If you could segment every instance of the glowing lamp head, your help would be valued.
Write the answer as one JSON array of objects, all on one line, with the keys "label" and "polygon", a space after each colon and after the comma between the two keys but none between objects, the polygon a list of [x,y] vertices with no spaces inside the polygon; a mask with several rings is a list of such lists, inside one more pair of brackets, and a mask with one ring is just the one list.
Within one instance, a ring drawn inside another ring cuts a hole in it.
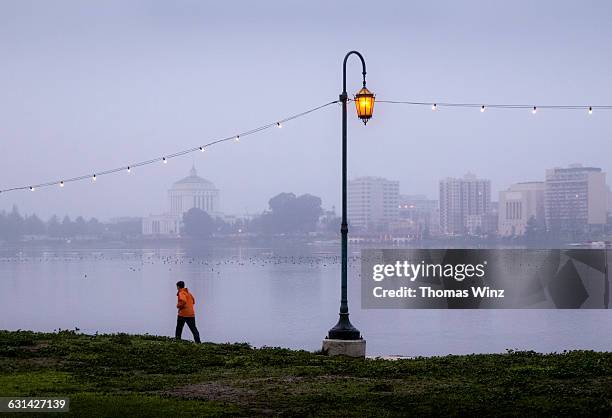
[{"label": "glowing lamp head", "polygon": [[363,87],[354,97],[358,117],[366,124],[372,116],[373,112],[375,99],[375,95],[369,91],[366,87]]}]

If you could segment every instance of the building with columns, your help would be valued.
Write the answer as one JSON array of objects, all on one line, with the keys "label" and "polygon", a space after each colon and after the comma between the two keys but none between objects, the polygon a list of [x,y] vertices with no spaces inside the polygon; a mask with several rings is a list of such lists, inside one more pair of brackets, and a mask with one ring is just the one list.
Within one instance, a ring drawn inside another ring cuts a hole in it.
[{"label": "building with columns", "polygon": [[198,176],[195,167],[192,167],[188,176],[174,183],[168,191],[168,205],[169,211],[160,215],[153,215],[143,218],[142,229],[143,235],[178,235],[180,231],[183,215],[192,208],[197,208],[206,212],[213,218],[222,216],[220,209],[220,192],[211,181]]},{"label": "building with columns", "polygon": [[213,217],[220,216],[219,207],[219,191],[212,182],[198,176],[195,167],[192,167],[188,176],[174,183],[171,189],[168,190],[168,194],[170,213],[182,217],[182,215],[192,208],[198,208],[206,212]]},{"label": "building with columns", "polygon": [[545,182],[524,182],[511,185],[507,190],[499,191],[498,233],[502,236],[519,236],[525,234],[528,222],[532,217],[538,225],[545,225],[545,210],[544,206]]}]

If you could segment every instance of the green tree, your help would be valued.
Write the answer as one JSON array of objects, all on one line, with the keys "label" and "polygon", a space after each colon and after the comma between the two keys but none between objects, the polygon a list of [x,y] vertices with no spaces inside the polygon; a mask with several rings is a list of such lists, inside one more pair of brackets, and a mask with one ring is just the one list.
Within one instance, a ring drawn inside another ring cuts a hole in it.
[{"label": "green tree", "polygon": [[533,215],[528,220],[526,224],[524,235],[524,239],[528,242],[536,242],[545,238],[546,236],[546,232],[544,226],[540,222],[539,223]]},{"label": "green tree", "polygon": [[341,221],[341,217],[335,216],[333,217],[327,218],[325,224],[325,230],[328,232],[335,233],[339,235],[340,233]]},{"label": "green tree", "polygon": [[47,223],[47,232],[49,236],[53,237],[57,237],[61,236],[61,226],[59,222],[57,215],[53,215],[49,220]]},{"label": "green tree", "polygon": [[6,238],[6,223],[7,225],[6,215],[5,211],[1,211],[0,214],[0,241],[5,240]]},{"label": "green tree", "polygon": [[69,216],[66,215],[63,219],[62,223],[61,224],[61,236],[66,237],[70,237],[74,236],[74,225]]},{"label": "green tree", "polygon": [[33,214],[34,215],[29,216],[24,219],[24,233],[32,235],[41,235],[46,233],[46,227],[44,223],[37,215]]},{"label": "green tree", "polygon": [[23,234],[24,220],[20,214],[18,208],[14,205],[11,212],[6,216],[4,224],[4,238],[10,241],[15,241],[20,239]]},{"label": "green tree", "polygon": [[103,224],[98,221],[97,218],[91,218],[87,223],[87,229],[86,227],[87,234],[92,235],[99,235],[103,233],[105,228]]},{"label": "green tree", "polygon": [[79,216],[75,219],[74,224],[74,233],[77,235],[83,235],[87,234],[87,224],[85,220],[82,216]]},{"label": "green tree", "polygon": [[319,218],[323,212],[320,198],[309,194],[305,194],[298,197],[293,193],[280,193],[269,200],[269,205],[270,211],[262,215],[262,226],[264,231],[268,233],[283,233],[310,232],[316,230],[316,226]]},{"label": "green tree", "polygon": [[206,238],[211,236],[217,229],[215,222],[209,214],[198,208],[192,208],[183,215],[183,224],[182,233],[186,236],[197,238]]}]

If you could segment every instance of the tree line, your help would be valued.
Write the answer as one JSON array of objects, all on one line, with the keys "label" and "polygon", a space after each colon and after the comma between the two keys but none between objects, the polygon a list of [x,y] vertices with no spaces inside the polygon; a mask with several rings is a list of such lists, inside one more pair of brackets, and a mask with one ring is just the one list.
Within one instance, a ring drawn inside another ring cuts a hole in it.
[{"label": "tree line", "polygon": [[61,220],[56,214],[46,221],[44,221],[35,214],[27,215],[22,215],[15,205],[10,212],[0,211],[0,240],[7,241],[14,241],[22,239],[25,236],[46,236],[56,238],[65,238],[83,235],[99,235],[104,232],[105,226],[95,218],[86,219],[80,216],[72,220],[68,216],[64,216]]},{"label": "tree line", "polygon": [[304,234],[316,231],[320,227],[326,232],[338,232],[340,227],[340,219],[332,215],[323,216],[322,202],[319,197],[308,194],[298,196],[293,193],[280,193],[269,200],[267,210],[252,219],[237,222],[232,225],[225,224],[222,220],[213,218],[203,210],[194,207],[184,214],[182,234],[195,238],[204,238],[224,232],[234,233],[240,232],[265,235],[281,235]]},{"label": "tree line", "polygon": [[[306,234],[318,230],[331,233],[339,233],[340,219],[333,214],[323,212],[321,198],[309,194],[297,195],[293,193],[281,193],[269,199],[267,210],[252,219],[240,219],[231,224],[220,218],[213,218],[206,212],[197,208],[192,208],[183,215],[182,235],[197,238],[205,238],[214,235],[223,235],[239,233],[266,235],[285,235]],[[86,219],[80,216],[73,220],[68,215],[61,218],[55,215],[46,221],[39,218],[36,214],[22,215],[14,205],[12,211],[0,211],[0,241],[18,241],[26,237],[42,236],[61,239],[83,236],[99,237],[107,233],[119,233],[124,236],[136,236],[141,234],[141,223],[139,219],[115,224],[102,223],[95,218]]]}]

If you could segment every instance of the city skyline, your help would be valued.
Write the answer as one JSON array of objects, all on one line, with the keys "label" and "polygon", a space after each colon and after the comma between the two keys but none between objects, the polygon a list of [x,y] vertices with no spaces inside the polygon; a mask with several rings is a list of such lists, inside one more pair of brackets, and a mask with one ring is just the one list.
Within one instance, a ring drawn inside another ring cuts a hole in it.
[{"label": "city skyline", "polygon": [[[551,170],[582,167],[589,168],[593,166],[581,163],[572,163],[565,166],[556,166],[542,169],[544,175],[540,178],[528,179],[522,179],[514,183],[502,185],[496,185],[491,182],[490,187],[491,203],[500,203],[500,193],[506,192],[516,185],[535,183],[545,183],[546,174]],[[361,176],[350,177],[349,181],[353,182],[364,179],[379,179],[399,183],[398,195],[408,197],[422,197],[427,200],[439,200],[439,186],[434,193],[420,193],[415,190],[407,190],[400,179],[391,179],[378,175],[365,175]],[[268,208],[268,200],[275,194],[286,192],[294,192],[294,190],[277,190],[272,196],[262,197],[261,210],[234,212],[225,208],[222,212],[226,215],[237,216],[250,215],[265,212]],[[52,213],[48,216],[44,216],[37,212],[24,211],[18,204],[12,203],[4,207],[0,205],[0,211],[9,212],[15,205],[19,208],[21,213],[39,215],[43,219],[56,215],[75,217],[84,215],[99,218],[94,215],[79,213],[72,214],[65,212]],[[120,213],[116,216],[98,219],[109,220],[116,217],[145,217],[154,213],[167,211],[167,204],[157,202],[158,209],[148,209],[141,213]],[[438,186],[441,181],[450,179],[473,178],[490,181],[490,179],[468,169],[463,173],[435,180]],[[185,177],[184,174],[170,180],[163,187],[164,200],[169,198],[167,194],[174,184]],[[210,183],[208,178],[201,176],[196,163],[192,162],[187,171],[191,175],[195,169],[195,175]],[[328,210],[339,206],[336,204],[330,204],[323,199],[323,207]],[[320,196],[316,190],[306,190],[302,192]],[[609,192],[609,186],[604,179],[604,184]],[[601,169],[605,175],[605,170]],[[53,189],[48,191],[53,193]]]}]

